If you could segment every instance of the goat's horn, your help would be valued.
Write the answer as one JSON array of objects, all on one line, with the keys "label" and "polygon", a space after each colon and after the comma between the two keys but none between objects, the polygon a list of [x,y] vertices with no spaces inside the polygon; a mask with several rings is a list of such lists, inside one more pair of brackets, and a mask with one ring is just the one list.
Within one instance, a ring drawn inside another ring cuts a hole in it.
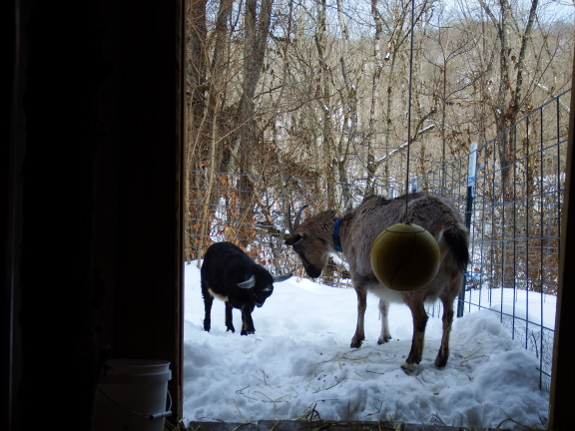
[{"label": "goat's horn", "polygon": [[290,278],[293,274],[289,273],[291,274],[281,275],[274,275],[272,276],[274,284],[276,282],[281,282],[286,280]]},{"label": "goat's horn", "polygon": [[253,274],[248,280],[238,283],[237,284],[238,287],[244,289],[250,289],[254,287],[256,282],[255,276]]}]

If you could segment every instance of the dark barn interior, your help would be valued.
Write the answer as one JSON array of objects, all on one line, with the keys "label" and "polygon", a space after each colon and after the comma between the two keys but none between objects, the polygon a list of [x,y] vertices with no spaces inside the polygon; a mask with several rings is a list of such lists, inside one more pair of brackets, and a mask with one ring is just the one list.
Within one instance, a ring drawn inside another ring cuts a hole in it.
[{"label": "dark barn interior", "polygon": [[8,283],[2,316],[3,394],[11,401],[6,405],[9,426],[0,425],[0,429],[31,429],[52,421],[67,422],[74,429],[90,429],[95,390],[102,363],[108,358],[164,359],[171,362],[170,392],[174,397],[174,414],[180,415],[180,302],[181,252],[180,248],[181,134],[181,3],[177,1],[96,1],[51,3],[22,0],[13,2],[9,21],[13,31],[11,90],[10,147],[4,147],[3,191],[9,203],[3,231],[8,242],[6,276]]},{"label": "dark barn interior", "polygon": [[[184,0],[118,0],[49,2],[10,0],[4,19],[9,34],[5,104],[9,104],[1,173],[2,216],[3,294],[1,318],[2,392],[0,429],[10,431],[55,426],[83,430],[91,430],[96,389],[103,363],[110,358],[164,359],[171,362],[172,378],[168,386],[174,399],[174,420],[181,416],[182,400],[182,317],[182,203],[184,120]],[[573,422],[570,405],[575,396],[575,383],[569,338],[575,329],[573,314],[575,270],[563,264],[551,400],[550,427],[568,429]],[[575,227],[566,215],[575,188],[567,186],[563,224],[562,262],[573,262]],[[568,166],[571,166],[574,116],[572,109]]]}]

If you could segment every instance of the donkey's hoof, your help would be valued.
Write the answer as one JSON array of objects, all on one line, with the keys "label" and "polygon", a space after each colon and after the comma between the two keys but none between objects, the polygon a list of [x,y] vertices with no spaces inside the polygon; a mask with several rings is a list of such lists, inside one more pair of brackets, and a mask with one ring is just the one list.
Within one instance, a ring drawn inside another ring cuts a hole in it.
[{"label": "donkey's hoof", "polygon": [[377,341],[378,344],[380,345],[388,342],[392,337],[389,335],[385,335],[382,337],[380,336]]},{"label": "donkey's hoof", "polygon": [[410,372],[414,369],[414,365],[407,362],[405,362],[401,364],[401,368],[405,371]]},{"label": "donkey's hoof", "polygon": [[436,367],[441,368],[445,367],[447,363],[447,357],[442,357],[438,356],[435,361],[435,365]]},{"label": "donkey's hoof", "polygon": [[405,373],[411,375],[416,376],[420,374],[420,368],[416,365],[418,364],[409,364],[406,360],[401,366],[401,367]]}]

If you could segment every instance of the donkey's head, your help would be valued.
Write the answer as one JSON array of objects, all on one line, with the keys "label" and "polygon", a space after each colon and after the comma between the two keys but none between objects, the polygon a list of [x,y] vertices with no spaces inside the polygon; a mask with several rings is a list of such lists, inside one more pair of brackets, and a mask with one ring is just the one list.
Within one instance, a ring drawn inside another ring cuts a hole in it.
[{"label": "donkey's head", "polygon": [[315,278],[319,277],[323,269],[328,264],[329,255],[333,250],[333,230],[335,215],[335,211],[326,211],[308,218],[300,224],[299,220],[302,212],[305,206],[298,212],[293,227],[290,223],[290,232],[292,236],[284,242],[287,245],[291,245],[300,257],[308,276]]}]

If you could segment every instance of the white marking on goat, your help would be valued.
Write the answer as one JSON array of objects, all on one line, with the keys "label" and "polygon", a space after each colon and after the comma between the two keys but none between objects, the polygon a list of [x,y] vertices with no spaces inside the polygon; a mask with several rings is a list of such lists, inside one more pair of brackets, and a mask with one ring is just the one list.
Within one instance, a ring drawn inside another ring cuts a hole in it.
[{"label": "white marking on goat", "polygon": [[208,292],[209,292],[211,296],[219,299],[225,302],[228,302],[229,300],[228,296],[226,296],[213,292],[211,288],[208,288]]}]

